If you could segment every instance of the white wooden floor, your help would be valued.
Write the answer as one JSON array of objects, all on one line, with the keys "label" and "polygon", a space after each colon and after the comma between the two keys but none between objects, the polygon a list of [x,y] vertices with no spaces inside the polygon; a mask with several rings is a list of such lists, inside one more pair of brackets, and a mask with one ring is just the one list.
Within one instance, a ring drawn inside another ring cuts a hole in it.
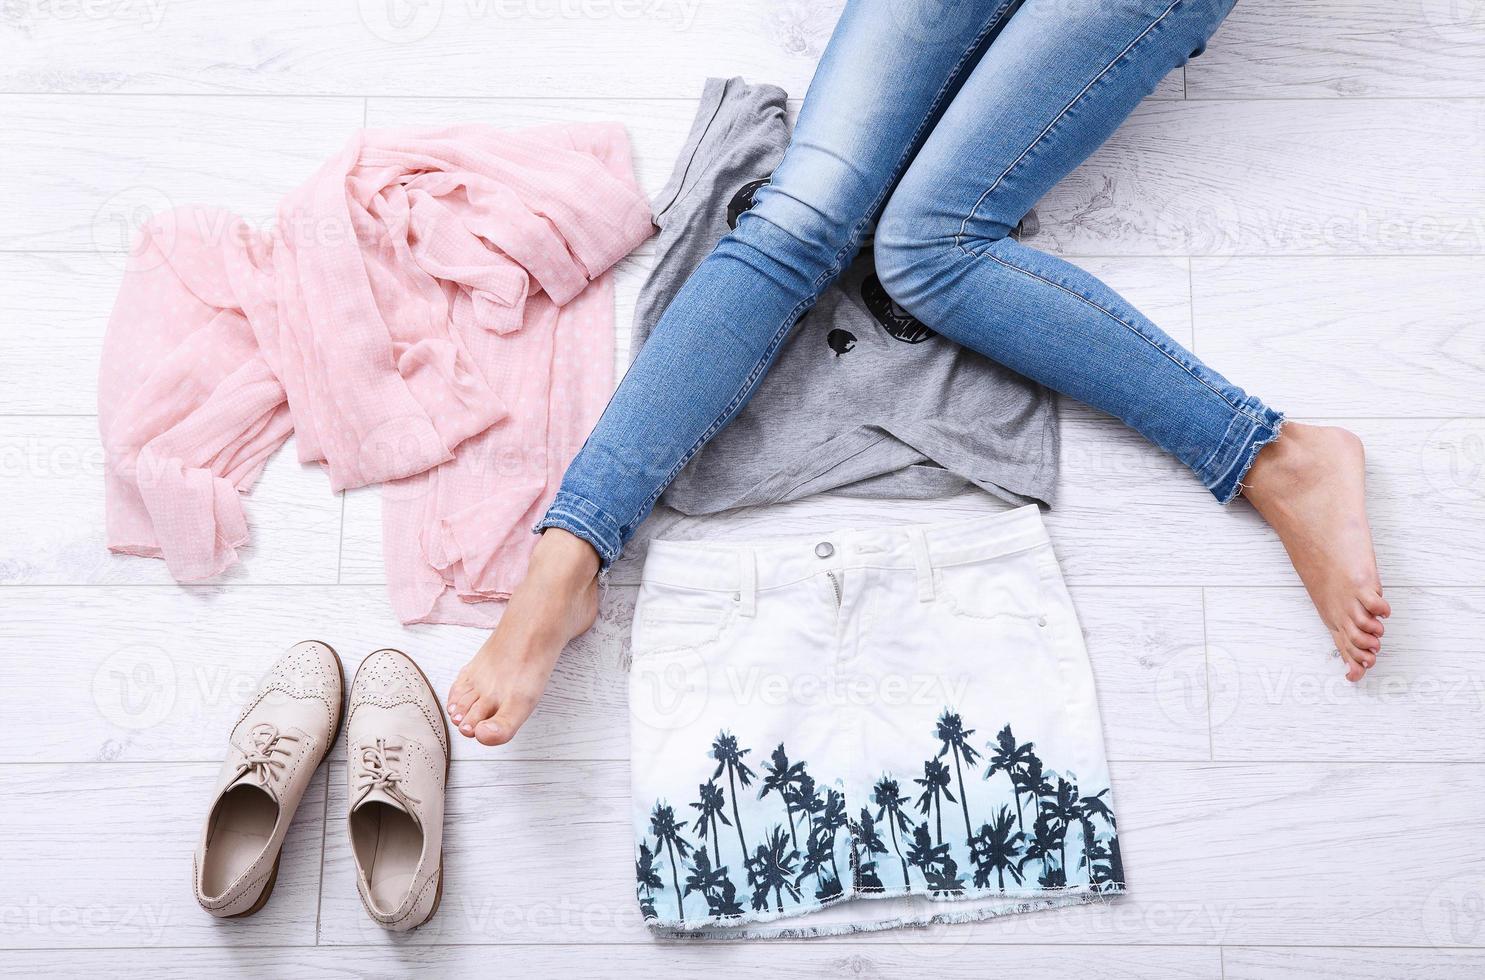
[{"label": "white wooden floor", "polygon": [[[1039,244],[1097,271],[1227,375],[1300,418],[1342,420],[1368,441],[1377,542],[1393,609],[1385,659],[1360,687],[1348,686],[1277,543],[1242,505],[1220,511],[1192,479],[1117,424],[1075,407],[1065,412],[1067,458],[1053,532],[1086,624],[1101,693],[1132,895],[1124,902],[977,925],[788,944],[672,947],[650,942],[635,911],[626,814],[626,705],[619,663],[633,587],[611,588],[599,626],[567,651],[546,701],[516,743],[496,752],[460,745],[449,801],[446,899],[438,918],[410,937],[388,939],[360,911],[342,829],[343,773],[319,775],[292,831],[274,899],[256,918],[230,923],[207,918],[191,901],[188,862],[230,717],[276,652],[306,635],[330,641],[351,659],[382,644],[408,649],[443,686],[481,639],[469,629],[398,627],[384,598],[375,492],[332,496],[322,475],[279,455],[250,500],[255,545],[220,583],[178,588],[159,563],[105,554],[93,385],[100,342],[131,226],[147,212],[190,200],[231,205],[258,222],[357,126],[480,120],[513,125],[564,119],[619,119],[629,125],[645,187],[658,190],[681,142],[704,76],[741,74],[803,92],[837,9],[793,0],[367,0],[355,1],[19,0],[0,5],[0,881],[0,940],[6,973],[152,976],[449,973],[765,976],[1479,977],[1485,974],[1485,270],[1485,6],[1477,0],[1243,0],[1206,55],[1166,82],[1103,151],[1041,203]],[[643,250],[622,265],[621,330],[648,262]]]}]

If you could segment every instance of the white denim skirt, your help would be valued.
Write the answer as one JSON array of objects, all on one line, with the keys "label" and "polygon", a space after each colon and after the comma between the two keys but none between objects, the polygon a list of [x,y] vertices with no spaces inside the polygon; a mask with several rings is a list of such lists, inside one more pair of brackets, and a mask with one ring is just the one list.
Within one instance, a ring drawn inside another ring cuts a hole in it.
[{"label": "white denim skirt", "polygon": [[1034,506],[971,521],[843,531],[760,543],[656,542],[651,544],[635,613],[630,683],[632,796],[638,903],[647,923],[663,934],[706,937],[795,937],[974,919],[1097,900],[1124,892],[1124,879],[1094,686],[1081,630],[1039,513]]}]

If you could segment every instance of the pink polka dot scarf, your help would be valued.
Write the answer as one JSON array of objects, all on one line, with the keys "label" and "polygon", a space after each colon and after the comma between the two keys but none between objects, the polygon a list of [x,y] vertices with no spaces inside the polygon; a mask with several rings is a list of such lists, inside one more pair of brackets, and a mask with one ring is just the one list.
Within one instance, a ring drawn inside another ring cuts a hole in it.
[{"label": "pink polka dot scarf", "polygon": [[107,330],[99,383],[99,421],[106,454],[107,537],[114,552],[162,558],[177,581],[216,577],[233,565],[249,537],[242,499],[275,449],[294,433],[299,461],[323,463],[333,491],[381,483],[386,575],[395,612],[402,621],[489,625],[522,573],[535,539],[529,528],[545,509],[565,468],[601,411],[613,385],[613,265],[651,233],[648,205],[635,184],[626,135],[616,123],[508,131],[473,125],[434,130],[365,130],[280,205],[273,227],[259,231],[228,212],[193,206],[152,217],[135,244]]}]

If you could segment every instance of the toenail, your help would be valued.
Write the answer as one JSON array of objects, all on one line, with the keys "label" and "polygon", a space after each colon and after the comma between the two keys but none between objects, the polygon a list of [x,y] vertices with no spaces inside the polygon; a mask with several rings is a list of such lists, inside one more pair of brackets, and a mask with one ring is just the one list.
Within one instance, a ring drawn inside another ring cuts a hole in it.
[{"label": "toenail", "polygon": [[459,713],[453,713],[452,718],[456,723],[461,721],[463,716]]}]

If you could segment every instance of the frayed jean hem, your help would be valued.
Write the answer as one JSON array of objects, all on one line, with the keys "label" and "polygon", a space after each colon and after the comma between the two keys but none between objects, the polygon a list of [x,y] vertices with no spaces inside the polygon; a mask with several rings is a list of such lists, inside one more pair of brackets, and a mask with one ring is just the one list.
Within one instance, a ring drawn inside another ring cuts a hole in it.
[{"label": "frayed jean hem", "polygon": [[1247,411],[1238,413],[1220,445],[1198,471],[1203,483],[1221,504],[1225,505],[1231,502],[1244,487],[1243,480],[1261,449],[1279,437],[1285,418],[1283,414],[1265,406],[1257,399],[1250,397],[1245,405]]},{"label": "frayed jean hem", "polygon": [[589,543],[599,555],[601,572],[606,571],[622,552],[623,539],[618,522],[589,500],[563,489],[557,494],[547,512],[532,530],[536,534],[550,527],[562,528]]}]

